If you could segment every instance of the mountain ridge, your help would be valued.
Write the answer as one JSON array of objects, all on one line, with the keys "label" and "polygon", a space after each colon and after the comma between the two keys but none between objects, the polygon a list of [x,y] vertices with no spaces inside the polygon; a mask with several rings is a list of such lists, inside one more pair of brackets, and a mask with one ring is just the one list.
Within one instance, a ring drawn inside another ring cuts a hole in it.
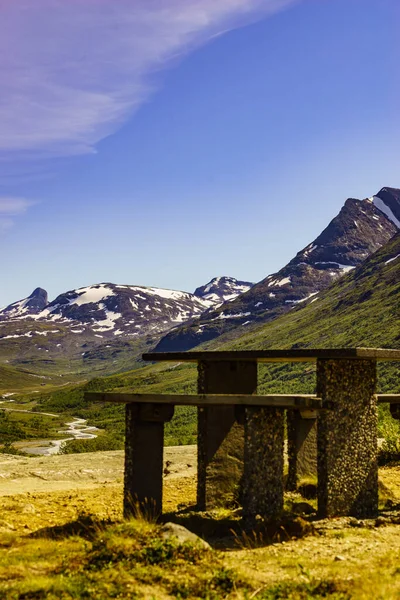
[{"label": "mountain ridge", "polygon": [[184,351],[211,340],[230,331],[240,336],[242,327],[250,327],[273,320],[298,304],[310,301],[320,291],[326,288],[336,279],[359,265],[372,253],[389,241],[399,229],[396,215],[400,213],[400,191],[395,188],[384,188],[375,196],[362,200],[351,198],[347,199],[339,213],[318,236],[280,270],[257,283],[230,303],[210,308],[194,321],[171,330],[156,344],[155,351]]},{"label": "mountain ridge", "polygon": [[233,299],[238,295],[249,289],[253,284],[248,282],[239,281],[232,277],[215,277],[205,285],[197,288],[194,293],[148,286],[117,284],[105,282],[71,290],[58,295],[53,301],[49,302],[46,290],[37,287],[27,298],[15,302],[0,310],[0,321],[30,319],[36,320],[65,322],[74,321],[99,327],[105,330],[114,328],[107,323],[102,326],[105,321],[118,321],[117,317],[106,314],[111,312],[122,315],[143,311],[151,312],[153,304],[165,305],[154,309],[163,316],[156,320],[168,318],[173,322],[185,321],[211,307]]},{"label": "mountain ridge", "polygon": [[56,368],[56,363],[64,359],[68,362],[62,367],[69,372],[73,360],[74,368],[86,372],[92,364],[111,371],[121,366],[131,368],[149,343],[153,344],[165,332],[179,324],[193,319],[209,308],[237,295],[248,288],[247,284],[228,277],[220,277],[197,289],[197,295],[187,292],[151,287],[102,283],[72,290],[59,295],[48,303],[46,291],[38,287],[31,295],[0,310],[0,362],[9,361],[16,366],[21,365],[34,369],[36,365],[47,370]]},{"label": "mountain ridge", "polygon": [[45,290],[37,287],[31,295],[0,310],[0,361],[32,369],[43,368],[55,373],[62,362],[65,373],[77,372],[85,374],[93,370],[111,373],[130,369],[137,365],[141,353],[155,347],[157,351],[186,350],[222,336],[221,341],[234,338],[299,307],[315,301],[319,293],[344,274],[353,270],[390,239],[398,230],[400,211],[400,189],[385,187],[376,195],[363,200],[349,198],[336,216],[319,235],[280,270],[255,284],[224,276],[215,278],[192,293],[153,287],[107,283],[96,284],[66,292],[49,302]]}]

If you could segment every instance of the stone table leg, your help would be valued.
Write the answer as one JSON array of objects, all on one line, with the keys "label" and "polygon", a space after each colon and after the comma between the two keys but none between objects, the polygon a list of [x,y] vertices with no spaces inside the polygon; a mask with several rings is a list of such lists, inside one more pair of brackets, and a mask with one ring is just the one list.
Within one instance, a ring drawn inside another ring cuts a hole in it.
[{"label": "stone table leg", "polygon": [[307,477],[317,478],[317,412],[312,410],[307,411],[287,410],[287,417],[288,456],[289,468],[286,489],[292,491],[296,490],[299,479]]},{"label": "stone table leg", "polygon": [[361,518],[375,516],[378,506],[377,434],[376,383],[376,360],[324,360],[317,360],[317,395],[332,403],[334,409],[321,412],[318,421],[318,512],[321,517],[329,517],[349,515]]},{"label": "stone table leg", "polygon": [[246,415],[245,422],[245,448],[243,486],[243,517],[248,524],[254,523],[257,515],[267,518],[278,518],[283,508],[283,457],[284,435],[284,410],[266,407],[248,407],[245,411]]},{"label": "stone table leg", "polygon": [[[223,505],[237,496],[243,471],[244,445],[244,434],[243,425],[237,422],[238,411],[234,407],[220,406],[216,407],[199,408],[198,415],[198,478],[197,501],[198,507],[203,510]],[[198,393],[203,394],[210,393],[221,394],[225,393],[252,394],[257,391],[257,363],[250,361],[200,361],[198,367]]]},{"label": "stone table leg", "polygon": [[164,436],[164,423],[172,419],[175,407],[171,405],[147,404],[126,404],[125,472],[124,477],[124,517],[128,518],[141,512],[155,517],[162,513],[163,456]]}]

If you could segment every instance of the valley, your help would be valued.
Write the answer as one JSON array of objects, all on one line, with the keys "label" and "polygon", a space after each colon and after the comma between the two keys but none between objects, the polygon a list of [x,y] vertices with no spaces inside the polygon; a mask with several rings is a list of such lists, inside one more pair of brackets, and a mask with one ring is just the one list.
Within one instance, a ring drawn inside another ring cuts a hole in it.
[{"label": "valley", "polygon": [[0,323],[0,600],[400,600],[400,186],[398,163],[398,59],[399,0],[108,0],[0,0],[0,225],[1,255]]}]

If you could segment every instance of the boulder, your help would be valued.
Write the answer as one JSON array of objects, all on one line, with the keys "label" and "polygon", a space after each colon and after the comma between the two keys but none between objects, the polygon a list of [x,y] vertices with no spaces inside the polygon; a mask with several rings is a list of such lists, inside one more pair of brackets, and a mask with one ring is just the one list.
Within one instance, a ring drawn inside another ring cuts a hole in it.
[{"label": "boulder", "polygon": [[161,533],[162,538],[167,540],[170,539],[175,539],[182,544],[186,542],[196,544],[200,546],[205,549],[211,549],[210,545],[204,540],[192,532],[187,529],[183,526],[172,522],[169,522],[162,526]]}]

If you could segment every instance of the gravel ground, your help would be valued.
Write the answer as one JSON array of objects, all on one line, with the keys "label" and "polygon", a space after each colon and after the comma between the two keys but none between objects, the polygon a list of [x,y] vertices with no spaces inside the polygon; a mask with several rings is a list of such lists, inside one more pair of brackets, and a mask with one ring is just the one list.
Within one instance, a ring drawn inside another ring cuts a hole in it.
[{"label": "gravel ground", "polygon": [[[124,469],[124,451],[119,451],[102,452],[62,455],[26,457],[0,454],[0,496],[6,496],[44,491],[49,492],[96,487],[100,485],[117,483],[122,484]],[[197,466],[197,446],[177,446],[165,448],[164,457],[164,481],[196,476]]]}]

